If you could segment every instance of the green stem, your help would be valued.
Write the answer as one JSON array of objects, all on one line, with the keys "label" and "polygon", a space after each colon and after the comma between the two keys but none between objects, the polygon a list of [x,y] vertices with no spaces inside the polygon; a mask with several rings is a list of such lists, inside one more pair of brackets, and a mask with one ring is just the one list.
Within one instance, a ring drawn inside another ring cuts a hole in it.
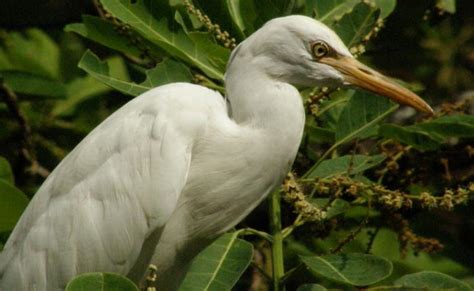
[{"label": "green stem", "polygon": [[284,275],[284,268],[283,245],[283,238],[281,220],[281,202],[280,191],[278,190],[271,194],[270,203],[270,222],[271,232],[273,237],[272,252],[273,281],[273,291],[277,291],[284,290],[280,285],[282,279]]},{"label": "green stem", "polygon": [[255,229],[249,228],[242,228],[244,229],[240,229],[237,231],[239,236],[254,235],[264,239],[271,243],[273,243],[273,237],[269,234],[265,232],[259,231]]}]

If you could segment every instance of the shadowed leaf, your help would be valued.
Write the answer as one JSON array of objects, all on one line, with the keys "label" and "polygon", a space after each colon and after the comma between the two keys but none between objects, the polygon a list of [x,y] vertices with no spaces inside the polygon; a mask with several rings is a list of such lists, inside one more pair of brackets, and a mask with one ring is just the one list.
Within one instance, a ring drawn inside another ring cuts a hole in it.
[{"label": "shadowed leaf", "polygon": [[5,180],[0,179],[0,232],[10,231],[13,229],[24,210],[28,204],[29,200],[23,192]]},{"label": "shadowed leaf", "polygon": [[327,178],[339,175],[343,175],[345,174],[352,175],[360,173],[366,170],[376,166],[382,162],[386,157],[382,154],[380,155],[369,156],[359,155],[348,155],[336,158],[323,161],[323,162],[307,175],[307,178]]}]

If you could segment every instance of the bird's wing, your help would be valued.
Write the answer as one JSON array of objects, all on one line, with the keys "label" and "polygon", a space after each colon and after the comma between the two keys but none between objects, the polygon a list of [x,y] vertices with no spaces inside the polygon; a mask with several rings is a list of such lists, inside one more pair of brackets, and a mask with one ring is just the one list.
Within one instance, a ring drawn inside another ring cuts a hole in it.
[{"label": "bird's wing", "polygon": [[147,237],[165,224],[173,211],[186,181],[192,155],[193,143],[207,128],[211,114],[226,114],[225,102],[219,94],[200,86],[181,83],[176,83],[154,89],[134,99],[109,117],[88,135],[58,166],[51,174],[34,197],[8,240],[1,258],[0,269],[4,281],[15,281],[30,284],[32,280],[53,288],[58,287],[43,280],[57,281],[62,284],[77,273],[96,270],[103,270],[126,274],[140,253],[143,242]]}]

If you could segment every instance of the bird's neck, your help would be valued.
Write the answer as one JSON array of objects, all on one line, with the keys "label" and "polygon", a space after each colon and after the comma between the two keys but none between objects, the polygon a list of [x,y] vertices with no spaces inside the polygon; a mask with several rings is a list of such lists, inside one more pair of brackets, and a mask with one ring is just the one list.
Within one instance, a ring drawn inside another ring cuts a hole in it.
[{"label": "bird's neck", "polygon": [[253,69],[249,66],[241,67],[235,65],[230,67],[226,74],[226,82],[227,98],[229,99],[232,118],[239,124],[251,126],[262,130],[282,140],[299,145],[300,139],[303,131],[305,118],[304,109],[300,94],[296,88],[289,84],[276,80],[257,69]]}]

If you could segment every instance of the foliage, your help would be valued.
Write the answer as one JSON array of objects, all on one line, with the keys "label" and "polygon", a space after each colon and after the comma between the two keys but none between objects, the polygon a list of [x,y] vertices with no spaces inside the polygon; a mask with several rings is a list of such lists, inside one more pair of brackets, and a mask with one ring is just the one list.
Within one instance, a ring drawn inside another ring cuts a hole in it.
[{"label": "foliage", "polygon": [[[196,258],[182,286],[181,290],[229,290],[234,286],[245,288],[304,290],[363,287],[369,290],[409,288],[446,288],[471,289],[462,279],[473,275],[473,265],[459,257],[460,250],[472,250],[461,243],[444,239],[425,222],[448,217],[452,221],[472,220],[466,204],[473,191],[471,163],[473,154],[474,118],[470,115],[472,96],[440,103],[433,118],[420,117],[378,96],[363,92],[344,89],[311,88],[301,91],[307,111],[306,131],[293,172],[269,200],[271,226],[262,223],[263,210],[259,209],[242,224],[253,228],[240,228],[219,238]],[[48,173],[85,134],[123,103],[151,88],[171,82],[193,82],[224,92],[223,77],[231,49],[271,18],[294,13],[305,14],[320,20],[335,30],[354,55],[364,57],[366,61],[377,63],[380,59],[366,57],[365,51],[375,50],[379,32],[388,21],[402,13],[396,0],[301,0],[297,1],[267,0],[186,1],[178,0],[100,0],[98,16],[83,15],[81,23],[67,24],[65,33],[49,34],[37,28],[1,33],[0,64],[1,127],[0,168],[0,231],[3,243],[31,197]],[[137,290],[130,281],[115,274],[93,273],[81,275],[70,282],[66,290]],[[437,32],[445,28],[445,23],[422,26],[428,36],[422,43],[432,51],[438,53],[441,36]],[[431,2],[430,12],[456,13],[456,0]],[[442,81],[435,87],[440,87],[443,96],[448,82]],[[427,78],[420,63],[417,78]],[[449,92],[465,90],[460,82]],[[472,34],[472,27],[467,24],[463,28]],[[419,89],[420,85],[408,83],[408,87]],[[456,225],[456,231],[463,232],[462,225]],[[450,55],[446,63],[454,63]],[[469,42],[460,39],[456,44]],[[280,206],[280,195],[285,203]]]}]

